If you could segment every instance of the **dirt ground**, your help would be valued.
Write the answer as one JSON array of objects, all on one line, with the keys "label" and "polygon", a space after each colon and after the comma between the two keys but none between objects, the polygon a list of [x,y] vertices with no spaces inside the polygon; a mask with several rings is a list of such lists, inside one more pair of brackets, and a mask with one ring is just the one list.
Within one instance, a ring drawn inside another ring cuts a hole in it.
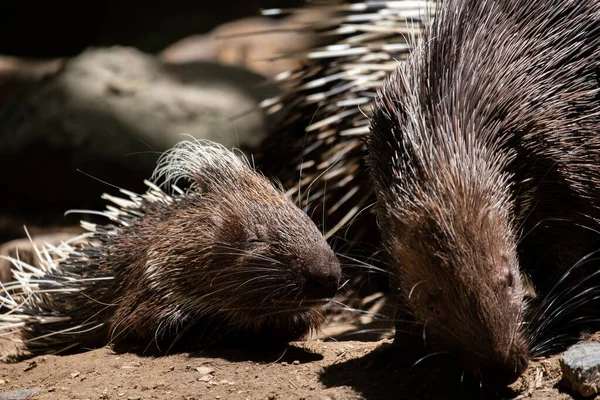
[{"label": "dirt ground", "polygon": [[[312,339],[307,341],[295,342],[284,348],[266,350],[261,348],[209,349],[196,353],[187,353],[158,357],[144,357],[129,353],[118,354],[108,347],[74,355],[58,356],[44,356],[9,364],[0,364],[0,400],[17,399],[223,399],[241,400],[252,399],[277,400],[283,399],[326,400],[357,399],[476,399],[499,398],[549,400],[575,398],[563,390],[558,357],[532,361],[526,374],[502,393],[493,393],[480,389],[478,384],[461,378],[456,369],[436,367],[426,363],[414,368],[394,367],[396,353],[390,349],[391,340],[352,340]],[[598,333],[588,340],[600,341]]]}]

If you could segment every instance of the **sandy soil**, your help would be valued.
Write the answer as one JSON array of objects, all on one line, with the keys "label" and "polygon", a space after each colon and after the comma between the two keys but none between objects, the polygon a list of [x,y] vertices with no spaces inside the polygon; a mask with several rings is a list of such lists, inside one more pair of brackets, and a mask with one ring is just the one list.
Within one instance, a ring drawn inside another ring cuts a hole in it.
[{"label": "sandy soil", "polygon": [[[196,353],[187,353],[158,357],[144,357],[129,353],[118,354],[108,347],[74,355],[58,356],[44,356],[9,364],[0,364],[0,399],[187,399],[263,399],[268,400],[291,399],[317,400],[360,399],[425,399],[500,398],[547,400],[574,398],[562,390],[560,369],[557,357],[534,361],[524,376],[502,393],[482,392],[476,383],[460,379],[455,370],[424,365],[410,369],[393,367],[396,357],[390,349],[390,340],[377,341],[333,341],[313,340],[293,343],[282,349],[209,349]],[[14,397],[7,397],[7,392],[21,391]],[[600,334],[589,339],[599,341]]]}]

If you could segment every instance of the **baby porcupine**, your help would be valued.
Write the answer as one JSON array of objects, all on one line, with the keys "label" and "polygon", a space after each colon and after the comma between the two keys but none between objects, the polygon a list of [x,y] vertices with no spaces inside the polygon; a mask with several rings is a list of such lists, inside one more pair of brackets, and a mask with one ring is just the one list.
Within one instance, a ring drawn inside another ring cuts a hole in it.
[{"label": "baby porcupine", "polygon": [[[93,348],[111,343],[164,352],[179,344],[184,345],[214,340],[221,336],[251,335],[286,340],[299,339],[321,323],[320,307],[326,304],[336,292],[341,271],[337,258],[313,222],[264,177],[251,168],[246,159],[212,142],[192,140],[182,142],[161,156],[148,191],[142,195],[120,190],[128,199],[104,194],[103,198],[113,202],[102,215],[112,220],[107,225],[82,224],[89,232],[77,239],[81,244],[64,243],[59,247],[46,246],[38,252],[42,267],[38,269],[13,258],[15,282],[3,283],[0,302],[9,311],[0,316],[0,333],[18,334],[25,351],[31,354],[56,353]],[[190,185],[184,191],[176,185],[181,178]],[[156,185],[162,179],[163,189]]]},{"label": "baby porcupine", "polygon": [[[427,28],[412,55],[385,81],[376,98],[368,143],[368,163],[377,195],[377,213],[385,244],[392,258],[391,270],[398,279],[391,288],[400,290],[400,301],[421,326],[421,333],[432,351],[454,353],[468,370],[476,372],[488,383],[505,384],[513,382],[526,368],[529,356],[547,345],[536,343],[542,330],[555,329],[557,320],[566,325],[586,320],[563,321],[562,317],[597,296],[597,288],[590,292],[576,282],[560,297],[550,297],[536,313],[543,321],[536,327],[527,312],[524,274],[530,273],[541,298],[548,296],[563,273],[574,278],[574,265],[584,278],[598,272],[598,263],[583,257],[599,249],[600,189],[600,2],[594,0],[450,0],[441,2],[431,28]],[[397,333],[408,328],[399,320]]]}]

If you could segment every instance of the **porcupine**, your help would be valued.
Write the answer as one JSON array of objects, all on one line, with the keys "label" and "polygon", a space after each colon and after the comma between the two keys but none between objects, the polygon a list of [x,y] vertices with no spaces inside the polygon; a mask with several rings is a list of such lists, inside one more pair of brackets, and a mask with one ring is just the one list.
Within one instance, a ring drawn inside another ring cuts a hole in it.
[{"label": "porcupine", "polygon": [[[335,294],[341,272],[337,258],[314,223],[275,186],[250,166],[246,159],[213,142],[192,140],[181,142],[161,156],[145,194],[140,195],[121,189],[127,199],[105,194],[103,198],[112,202],[102,214],[112,222],[103,225],[81,222],[88,232],[77,239],[78,245],[46,246],[38,252],[42,267],[37,269],[13,258],[15,281],[4,285],[0,302],[10,310],[0,317],[0,332],[8,334],[18,333],[25,352],[32,355],[71,352],[110,344],[162,353],[196,343],[211,343],[220,337],[259,337],[285,341],[297,339],[317,328],[322,320],[320,309]],[[176,186],[183,180],[187,186]]]},{"label": "porcupine", "polygon": [[591,255],[600,248],[598,232],[600,217],[600,2],[593,0],[448,0],[439,5],[433,24],[426,29],[413,54],[386,79],[375,100],[367,153],[369,170],[375,184],[377,214],[386,247],[391,257],[391,270],[397,273],[401,300],[415,319],[421,323],[430,349],[455,353],[467,369],[477,372],[485,382],[502,385],[513,382],[526,369],[540,328],[530,325],[524,280],[529,273],[542,300],[565,278],[563,299],[553,298],[552,302],[567,302],[553,314],[551,303],[541,303],[535,311],[547,328],[566,313],[597,297],[597,282],[586,288],[584,281],[598,274],[598,264]]},{"label": "porcupine", "polygon": [[[536,355],[551,346],[544,342],[568,313],[596,295],[576,282],[597,273],[586,256],[596,249],[598,150],[598,45],[598,6],[591,1],[531,2],[484,1],[475,4],[450,0],[436,16],[438,23],[424,36],[408,64],[395,61],[400,47],[407,55],[412,43],[403,40],[405,16],[399,11],[415,6],[414,2],[372,2],[337,5],[341,18],[322,22],[323,36],[329,45],[306,53],[305,68],[281,77],[290,88],[287,99],[293,111],[265,146],[287,144],[296,158],[296,168],[287,168],[287,184],[292,194],[307,193],[302,205],[317,203],[328,215],[332,235],[353,218],[354,238],[363,238],[361,230],[371,222],[369,214],[360,212],[378,193],[378,215],[387,248],[392,255],[391,275],[403,278],[391,283],[392,294],[399,292],[398,307],[403,319],[397,323],[397,341],[406,329],[406,312],[420,323],[429,345],[442,341],[437,348],[454,351],[467,367],[501,384],[515,379],[527,365],[527,356]],[[498,225],[475,231],[474,218],[482,217],[467,205],[497,206],[491,213]],[[439,8],[420,5],[414,16],[424,23],[412,32],[417,35],[430,24],[428,17]],[[523,287],[530,274],[540,301],[527,313],[524,300],[531,292]],[[363,141],[372,130],[373,138],[368,146],[373,185],[362,160],[366,152]],[[505,250],[501,261],[483,261],[493,245]],[[513,297],[496,298],[490,289],[510,284]],[[436,294],[428,285],[443,287],[437,301],[428,303],[418,292]],[[557,297],[557,285],[569,279],[576,284]],[[453,194],[452,187],[472,190],[473,199],[461,192]],[[273,171],[286,171],[287,156]],[[446,150],[445,158],[438,160],[434,150]],[[458,159],[461,150],[474,159]],[[466,292],[469,304],[456,298]],[[457,172],[450,177],[439,172]]]}]

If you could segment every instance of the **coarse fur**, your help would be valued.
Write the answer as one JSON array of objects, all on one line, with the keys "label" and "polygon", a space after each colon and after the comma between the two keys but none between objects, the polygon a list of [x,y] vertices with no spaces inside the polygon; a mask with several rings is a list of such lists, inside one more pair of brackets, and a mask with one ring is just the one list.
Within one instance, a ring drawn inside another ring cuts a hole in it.
[{"label": "coarse fur", "polygon": [[[596,0],[450,0],[441,2],[431,28],[426,30],[413,54],[386,79],[376,98],[368,143],[368,165],[375,184],[377,216],[391,260],[391,269],[399,278],[391,289],[399,288],[399,301],[422,326],[429,347],[438,351],[448,351],[459,357],[466,368],[480,373],[485,381],[501,385],[512,382],[523,372],[532,353],[532,336],[527,324],[526,275],[530,274],[542,299],[564,273],[577,278],[571,269],[582,257],[599,248],[598,223],[600,216],[600,3]],[[597,272],[597,264],[589,263],[578,270],[580,278]],[[407,329],[399,321],[396,332]]]},{"label": "coarse fur", "polygon": [[[102,197],[113,202],[102,215],[110,219],[111,223],[104,225],[81,223],[89,231],[74,244],[64,243],[59,247],[46,246],[38,252],[42,267],[38,269],[13,258],[15,281],[4,285],[0,301],[9,311],[0,317],[0,332],[9,335],[17,332],[29,354],[56,353],[93,348],[111,343],[165,353],[178,345],[210,343],[223,335],[230,337],[244,336],[267,337],[285,341],[297,339],[317,328],[322,320],[320,309],[335,294],[341,271],[336,257],[314,223],[277,188],[250,166],[246,159],[212,142],[191,140],[182,142],[161,156],[147,192],[141,195],[121,190],[129,199],[106,195]],[[188,185],[184,191],[176,185],[182,178]]]}]

